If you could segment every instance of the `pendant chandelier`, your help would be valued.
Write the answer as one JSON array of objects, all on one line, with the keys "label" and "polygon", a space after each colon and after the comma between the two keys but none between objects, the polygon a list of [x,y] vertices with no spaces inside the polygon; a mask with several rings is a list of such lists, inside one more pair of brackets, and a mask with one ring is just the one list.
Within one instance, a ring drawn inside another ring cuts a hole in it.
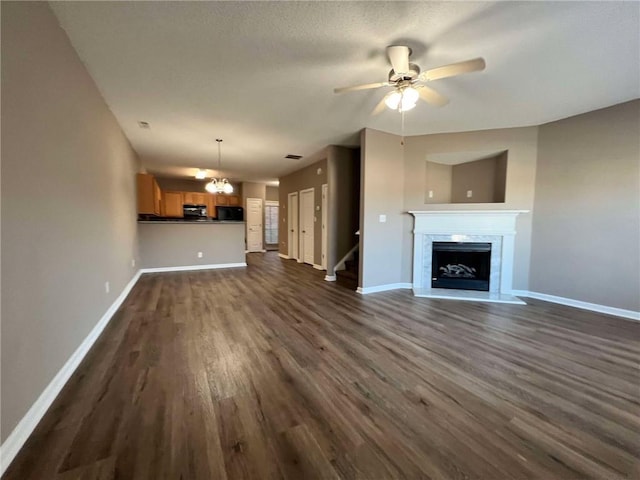
[{"label": "pendant chandelier", "polygon": [[220,175],[220,179],[212,178],[210,182],[205,185],[206,191],[210,193],[224,193],[229,194],[233,192],[233,187],[226,178],[222,178],[221,173],[221,147],[222,139],[215,139],[218,144],[218,175]]}]

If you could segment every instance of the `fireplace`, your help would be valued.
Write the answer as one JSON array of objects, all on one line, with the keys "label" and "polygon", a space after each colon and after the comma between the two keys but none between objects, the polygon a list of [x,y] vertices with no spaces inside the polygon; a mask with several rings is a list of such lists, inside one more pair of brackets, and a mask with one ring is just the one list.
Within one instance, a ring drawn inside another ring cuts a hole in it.
[{"label": "fireplace", "polygon": [[525,304],[512,294],[512,287],[515,251],[516,217],[526,211],[516,210],[430,210],[409,212],[415,217],[413,236],[413,277],[412,288],[415,296],[429,298],[481,301],[504,303]]},{"label": "fireplace", "polygon": [[436,242],[432,243],[432,261],[431,284],[432,288],[443,288],[465,290],[489,291],[491,259],[491,243],[465,242]]}]

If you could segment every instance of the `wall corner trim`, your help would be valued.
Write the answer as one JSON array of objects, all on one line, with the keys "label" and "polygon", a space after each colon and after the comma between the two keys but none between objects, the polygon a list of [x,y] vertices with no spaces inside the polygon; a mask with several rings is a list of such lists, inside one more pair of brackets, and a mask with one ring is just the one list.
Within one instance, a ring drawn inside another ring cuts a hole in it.
[{"label": "wall corner trim", "polygon": [[363,295],[368,294],[381,292],[400,289],[410,289],[413,287],[412,283],[396,283],[392,284],[388,284],[370,287],[358,287],[356,292]]},{"label": "wall corner trim", "polygon": [[332,282],[336,281],[336,275],[325,275],[324,280],[327,281]]},{"label": "wall corner trim", "polygon": [[290,259],[289,255],[281,254],[283,253],[278,253],[278,256],[281,258],[286,259]]},{"label": "wall corner trim", "polygon": [[510,294],[517,296],[523,296],[558,304],[615,316],[637,321],[640,321],[640,312],[612,307],[604,305],[591,303],[573,299],[536,292],[524,290],[512,290]]},{"label": "wall corner trim", "polygon": [[317,270],[322,270],[322,271],[326,270],[322,265],[314,264],[313,263],[313,268]]},{"label": "wall corner trim", "polygon": [[58,395],[114,315],[120,307],[141,276],[142,271],[138,270],[116,299],[50,382],[0,447],[0,476],[2,476]]}]

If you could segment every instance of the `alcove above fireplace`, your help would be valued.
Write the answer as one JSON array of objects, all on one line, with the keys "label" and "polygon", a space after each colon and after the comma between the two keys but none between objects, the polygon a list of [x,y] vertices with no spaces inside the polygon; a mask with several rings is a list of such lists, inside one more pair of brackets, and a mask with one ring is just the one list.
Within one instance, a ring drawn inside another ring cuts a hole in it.
[{"label": "alcove above fireplace", "polygon": [[525,304],[521,300],[511,294],[512,286],[514,255],[514,244],[516,232],[516,216],[526,211],[502,210],[485,211],[473,210],[454,210],[450,211],[409,211],[415,217],[414,238],[413,287],[414,295],[423,297]]}]

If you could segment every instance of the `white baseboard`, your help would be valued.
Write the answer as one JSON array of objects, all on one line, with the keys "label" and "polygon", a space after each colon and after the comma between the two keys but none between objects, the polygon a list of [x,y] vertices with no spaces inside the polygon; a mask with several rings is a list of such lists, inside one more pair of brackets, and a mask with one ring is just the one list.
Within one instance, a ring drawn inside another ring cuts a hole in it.
[{"label": "white baseboard", "polygon": [[285,259],[289,259],[292,258],[287,255],[280,253],[278,253],[278,256],[281,258]]},{"label": "white baseboard", "polygon": [[296,259],[297,263],[302,263],[300,264],[304,263],[302,259],[300,258],[301,259]]},{"label": "white baseboard", "polygon": [[326,275],[324,278],[325,281],[333,282],[336,281],[336,275]]},{"label": "white baseboard", "polygon": [[586,302],[578,300],[530,291],[522,290],[512,290],[511,294],[517,296],[523,296],[541,300],[573,307],[625,318],[633,320],[640,321],[640,312]]},{"label": "white baseboard", "polygon": [[410,289],[414,286],[410,283],[396,283],[394,284],[389,284],[370,287],[358,287],[356,292],[364,295],[365,294],[375,293],[393,290],[400,289]]},{"label": "white baseboard", "polygon": [[313,268],[319,270],[324,270],[322,271],[327,270],[321,265],[319,265],[315,264],[314,263]]},{"label": "white baseboard", "polygon": [[199,265],[168,267],[146,268],[140,269],[141,274],[148,273],[172,272],[179,271],[204,270],[213,269],[231,268],[242,267],[246,267],[248,263],[244,262],[239,263],[213,264]]},{"label": "white baseboard", "polygon": [[139,270],[125,287],[121,293],[107,310],[94,327],[43,391],[11,433],[0,447],[0,476],[2,476],[58,395],[76,369],[128,295],[138,280],[142,272]]}]

